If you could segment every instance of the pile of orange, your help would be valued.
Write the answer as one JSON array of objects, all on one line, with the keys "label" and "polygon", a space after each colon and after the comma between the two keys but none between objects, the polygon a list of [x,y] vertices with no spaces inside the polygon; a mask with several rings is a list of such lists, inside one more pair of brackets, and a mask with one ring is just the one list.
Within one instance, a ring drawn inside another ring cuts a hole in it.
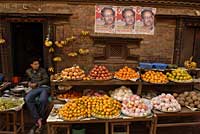
[{"label": "pile of orange", "polygon": [[63,118],[65,119],[63,120],[78,120],[87,116],[86,106],[85,106],[84,102],[79,99],[75,99],[75,100],[67,102],[65,105],[58,110],[58,115],[62,117]]},{"label": "pile of orange", "polygon": [[141,75],[142,80],[146,81],[147,82],[154,83],[158,83],[163,84],[168,82],[167,76],[161,72],[151,71],[153,70],[149,71],[148,71]]},{"label": "pile of orange", "polygon": [[139,78],[139,74],[133,69],[126,66],[125,67],[116,72],[115,73],[115,78],[117,78],[123,80],[128,80],[132,79]]},{"label": "pile of orange", "polygon": [[59,94],[57,97],[57,98],[62,99],[71,99],[80,98],[81,97],[81,93],[76,91],[69,91],[64,94]]},{"label": "pile of orange", "polygon": [[90,77],[84,77],[83,80],[90,80]]},{"label": "pile of orange", "polygon": [[113,99],[107,96],[103,96],[101,97],[95,97],[96,99],[95,98],[95,103],[93,103],[92,108],[92,114],[94,117],[101,118],[116,118],[120,115],[121,107],[121,103],[116,100]]},{"label": "pile of orange", "polygon": [[120,115],[121,107],[121,103],[107,96],[95,97],[83,96],[83,97],[70,101],[60,108],[58,114],[60,116],[66,120],[77,120],[86,117],[90,117],[93,115],[94,117],[103,118],[112,118],[117,117]]}]

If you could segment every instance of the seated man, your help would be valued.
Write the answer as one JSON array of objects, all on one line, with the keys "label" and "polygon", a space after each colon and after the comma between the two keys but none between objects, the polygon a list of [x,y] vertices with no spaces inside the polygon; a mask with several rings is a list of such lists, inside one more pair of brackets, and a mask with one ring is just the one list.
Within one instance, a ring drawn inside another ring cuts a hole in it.
[{"label": "seated man", "polygon": [[[30,65],[32,67],[28,69],[27,68],[26,73],[30,81],[28,82],[28,86],[32,88],[32,89],[25,97],[25,101],[27,105],[27,106],[30,111],[35,122],[37,127],[40,128],[41,128],[42,124],[42,120],[44,120],[45,116],[45,114],[48,102],[49,93],[50,87],[48,86],[49,80],[49,78],[45,69],[40,67],[39,59],[33,59]],[[36,98],[39,97],[39,108],[36,104]]]}]

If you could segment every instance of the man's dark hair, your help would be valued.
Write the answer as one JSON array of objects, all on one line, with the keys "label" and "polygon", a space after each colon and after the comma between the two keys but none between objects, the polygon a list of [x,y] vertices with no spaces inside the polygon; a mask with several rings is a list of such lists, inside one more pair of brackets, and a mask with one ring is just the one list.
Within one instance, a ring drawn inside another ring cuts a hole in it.
[{"label": "man's dark hair", "polygon": [[149,12],[153,15],[151,16],[154,16],[154,12],[153,14],[152,10],[148,9],[146,9],[142,11],[141,14],[142,19],[144,18],[144,14],[145,12]]},{"label": "man's dark hair", "polygon": [[101,14],[104,18],[104,12],[107,10],[111,10],[113,14],[114,17],[115,13],[115,11],[111,8],[113,7],[105,7],[101,10]]},{"label": "man's dark hair", "polygon": [[125,18],[124,14],[128,11],[130,11],[134,14],[132,15],[135,16],[135,11],[134,13],[133,9],[129,8],[125,8],[124,10],[123,8],[122,14],[123,18]]},{"label": "man's dark hair", "polygon": [[29,64],[31,64],[36,61],[38,61],[40,63],[41,62],[41,58],[35,57],[29,59]]}]

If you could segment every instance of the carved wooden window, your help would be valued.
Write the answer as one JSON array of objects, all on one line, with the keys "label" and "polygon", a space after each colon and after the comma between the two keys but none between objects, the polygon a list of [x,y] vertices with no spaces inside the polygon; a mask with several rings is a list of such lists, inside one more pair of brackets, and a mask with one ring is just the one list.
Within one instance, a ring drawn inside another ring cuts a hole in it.
[{"label": "carved wooden window", "polygon": [[137,38],[124,38],[120,37],[96,36],[93,35],[94,44],[95,48],[94,61],[95,65],[96,63],[109,64],[124,64],[129,63],[127,64],[137,63],[139,60],[139,56],[130,53],[130,49],[135,48],[139,48],[140,43],[141,39]]}]

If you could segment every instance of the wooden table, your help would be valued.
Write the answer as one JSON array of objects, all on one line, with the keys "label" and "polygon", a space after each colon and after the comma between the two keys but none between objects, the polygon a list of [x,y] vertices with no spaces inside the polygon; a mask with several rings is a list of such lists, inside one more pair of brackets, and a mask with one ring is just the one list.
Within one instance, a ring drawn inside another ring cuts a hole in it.
[{"label": "wooden table", "polygon": [[190,122],[178,123],[174,122],[176,123],[161,123],[159,124],[158,122],[159,118],[166,117],[186,117],[199,116],[200,118],[200,111],[192,111],[189,109],[185,107],[182,107],[182,110],[180,112],[172,113],[164,113],[156,110],[152,111],[154,112],[155,121],[154,130],[153,134],[156,134],[157,132],[157,128],[160,127],[168,127],[183,126],[191,126],[200,125],[200,121]]},{"label": "wooden table", "polygon": [[[105,134],[109,134],[110,129],[109,128],[110,123],[117,123],[134,122],[148,122],[150,123],[150,127],[149,134],[153,134],[154,122],[155,121],[153,116],[151,116],[143,118],[135,118],[123,116],[121,116],[117,119],[98,119],[94,118],[90,119],[86,119],[75,121],[64,121],[55,116],[56,117],[51,116],[51,112],[47,120],[48,134],[55,134],[55,131],[53,131],[57,128],[66,127],[66,128],[71,126],[73,124],[87,124],[92,123],[90,124],[97,123],[104,123],[105,125]],[[70,132],[66,133],[69,134],[70,134]],[[68,130],[69,132],[69,129]]]},{"label": "wooden table", "polygon": [[[11,110],[13,111],[8,111],[0,112],[0,116],[2,120],[4,117],[4,122],[3,120],[4,124],[2,126],[2,128],[0,128],[0,134],[19,134],[19,132],[24,133],[24,122],[23,113],[23,109],[22,109],[18,111]],[[19,121],[18,119],[17,117],[19,117]]]}]

